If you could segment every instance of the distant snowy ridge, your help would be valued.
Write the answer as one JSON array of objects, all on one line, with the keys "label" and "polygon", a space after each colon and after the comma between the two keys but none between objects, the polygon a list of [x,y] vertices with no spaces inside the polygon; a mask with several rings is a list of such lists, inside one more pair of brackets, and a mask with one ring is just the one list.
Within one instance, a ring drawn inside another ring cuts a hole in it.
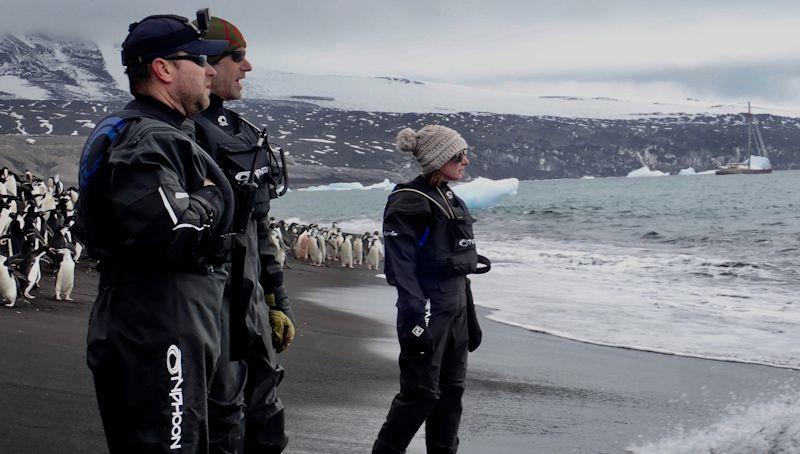
[{"label": "distant snowy ridge", "polygon": [[10,98],[40,100],[49,99],[77,100],[81,99],[102,100],[118,99],[127,95],[120,88],[107,69],[104,57],[96,44],[77,40],[65,40],[38,34],[19,36],[0,34],[0,98]]},{"label": "distant snowy ridge", "polygon": [[[401,78],[318,75],[307,75],[284,72],[255,70],[244,80],[246,96],[250,98],[300,100],[327,107],[349,110],[408,113],[415,112],[480,112],[534,116],[619,119],[672,116],[682,114],[693,115],[697,114],[716,115],[744,112],[745,104],[724,104],[687,99],[681,100],[631,100],[623,98],[558,96],[543,94],[530,94],[484,89],[451,84],[410,81]],[[760,106],[754,108],[757,112],[800,118],[800,107]]]},{"label": "distant snowy ridge", "polygon": [[[558,93],[523,93],[493,90],[452,84],[418,81],[400,77],[377,77],[326,75],[308,75],[262,69],[248,73],[244,82],[246,98],[297,101],[349,111],[409,113],[432,113],[479,112],[549,117],[612,119],[627,119],[689,115],[723,115],[743,112],[746,105],[692,99],[672,100],[640,100],[609,97],[579,97]],[[3,33],[0,37],[0,98],[33,99],[95,100],[128,99],[127,84],[119,58],[119,45],[58,40],[41,35],[14,36]],[[800,107],[752,106],[755,114],[767,113],[787,117],[800,117]],[[262,62],[254,61],[256,67],[262,66]]]}]

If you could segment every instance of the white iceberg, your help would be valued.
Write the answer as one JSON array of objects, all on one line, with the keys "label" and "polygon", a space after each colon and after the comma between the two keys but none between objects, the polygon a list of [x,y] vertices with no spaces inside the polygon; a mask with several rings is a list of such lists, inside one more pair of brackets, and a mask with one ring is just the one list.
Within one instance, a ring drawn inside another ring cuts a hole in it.
[{"label": "white iceberg", "polygon": [[749,159],[749,164],[751,169],[763,170],[772,169],[771,164],[768,158],[761,156],[751,155]]},{"label": "white iceberg", "polygon": [[364,190],[380,189],[387,190],[392,189],[395,185],[386,178],[383,182],[365,186],[359,182],[344,182],[328,184],[328,185],[313,186],[300,190],[309,191],[325,191]]},{"label": "white iceberg", "polygon": [[508,196],[516,195],[519,185],[519,180],[515,178],[504,179],[500,180],[493,180],[481,177],[479,177],[472,181],[454,186],[453,190],[467,205],[472,210],[487,208],[497,204],[503,199]]},{"label": "white iceberg", "polygon": [[681,169],[678,174],[679,175],[697,175],[697,173],[693,167],[688,167],[690,168]]},{"label": "white iceberg", "polygon": [[644,166],[636,170],[632,171],[627,174],[627,177],[652,177],[669,176],[669,173],[662,172],[657,170],[651,170],[648,166]]}]

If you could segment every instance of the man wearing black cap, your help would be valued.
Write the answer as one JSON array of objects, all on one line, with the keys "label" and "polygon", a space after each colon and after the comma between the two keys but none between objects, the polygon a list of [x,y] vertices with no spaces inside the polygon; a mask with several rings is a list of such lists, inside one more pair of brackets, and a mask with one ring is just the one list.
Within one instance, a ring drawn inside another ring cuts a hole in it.
[{"label": "man wearing black cap", "polygon": [[[275,257],[277,251],[269,237],[269,219],[270,195],[275,196],[275,182],[272,178],[276,163],[270,160],[269,151],[257,145],[261,131],[236,113],[224,107],[222,102],[240,99],[243,91],[242,81],[252,67],[246,56],[246,41],[237,27],[223,19],[211,17],[207,37],[226,41],[228,45],[224,52],[208,57],[217,73],[211,84],[211,105],[195,117],[197,142],[212,155],[229,179],[236,195],[235,233],[229,279],[226,286],[223,316],[222,358],[209,395],[209,426],[212,451],[220,453],[240,452],[243,445],[245,453],[280,453],[289,441],[284,430],[284,407],[277,395],[277,388],[283,377],[283,369],[276,361],[276,353],[288,347],[294,336],[294,318],[283,284],[283,272]],[[248,186],[250,173],[256,186]],[[245,191],[255,191],[250,198]]]},{"label": "man wearing black cap", "polygon": [[224,243],[232,221],[233,199],[232,189],[216,163],[180,128],[185,119],[207,107],[211,81],[216,72],[206,61],[206,55],[222,52],[228,43],[203,39],[203,32],[181,16],[150,16],[131,26],[121,51],[134,100],[99,123],[87,141],[81,159],[77,228],[80,239],[99,262],[100,285],[89,323],[87,361],[92,373],[110,453],[208,452],[207,392],[220,352],[219,324],[227,254]]}]

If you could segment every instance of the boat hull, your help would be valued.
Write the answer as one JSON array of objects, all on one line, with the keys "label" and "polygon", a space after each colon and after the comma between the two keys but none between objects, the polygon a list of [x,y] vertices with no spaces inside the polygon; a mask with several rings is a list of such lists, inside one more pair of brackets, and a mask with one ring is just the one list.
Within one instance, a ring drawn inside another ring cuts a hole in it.
[{"label": "boat hull", "polygon": [[767,174],[772,173],[772,169],[759,169],[737,168],[729,169],[720,169],[716,170],[715,175],[725,175],[748,174]]}]

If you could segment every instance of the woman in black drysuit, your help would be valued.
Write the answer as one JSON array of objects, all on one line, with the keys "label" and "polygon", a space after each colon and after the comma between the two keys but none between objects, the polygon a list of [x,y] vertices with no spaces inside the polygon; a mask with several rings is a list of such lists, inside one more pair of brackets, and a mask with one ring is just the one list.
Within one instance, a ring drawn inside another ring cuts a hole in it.
[{"label": "woman in black drysuit", "polygon": [[[400,393],[395,396],[386,420],[373,447],[373,453],[403,453],[422,423],[426,423],[427,453],[455,453],[458,446],[458,430],[462,409],[461,400],[464,389],[468,350],[473,351],[480,342],[480,333],[472,303],[467,274],[488,271],[489,261],[477,255],[472,228],[473,222],[465,203],[452,192],[446,182],[460,180],[469,161],[466,154],[467,144],[457,132],[444,126],[428,125],[417,131],[407,128],[399,133],[396,142],[399,150],[413,153],[422,168],[422,174],[410,182],[398,185],[389,197],[384,214],[385,272],[388,283],[397,289],[397,331],[400,344]],[[486,266],[478,268],[479,261]]]}]

